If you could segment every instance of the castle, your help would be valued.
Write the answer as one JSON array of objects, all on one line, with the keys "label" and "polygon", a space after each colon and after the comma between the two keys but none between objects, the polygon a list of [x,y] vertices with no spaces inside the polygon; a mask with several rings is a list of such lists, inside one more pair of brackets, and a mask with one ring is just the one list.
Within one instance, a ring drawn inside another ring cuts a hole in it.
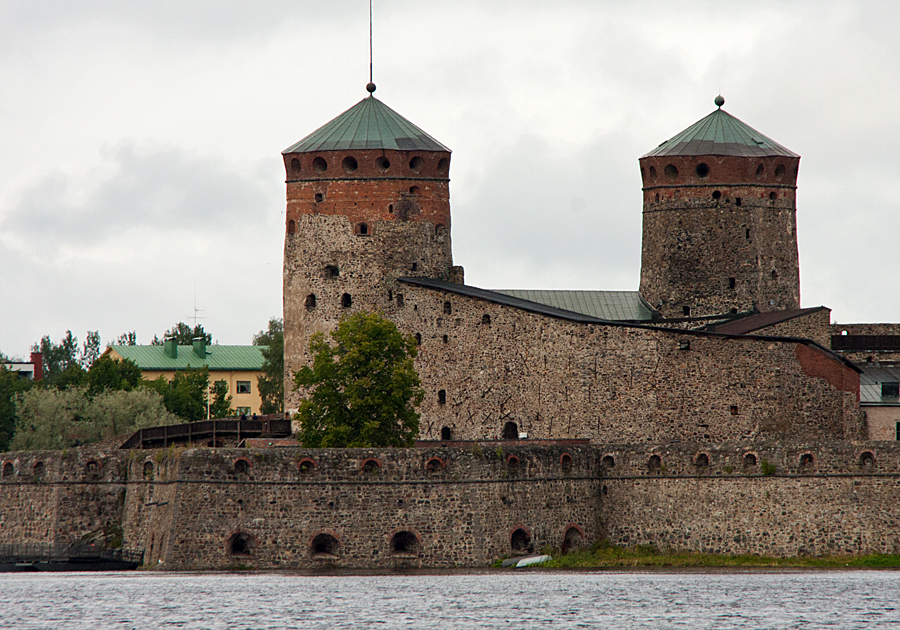
[{"label": "castle", "polygon": [[[172,569],[353,567],[360,568],[484,566],[499,557],[544,548],[573,549],[602,537],[620,545],[653,543],[664,549],[774,555],[900,553],[900,449],[889,433],[895,407],[868,414],[860,406],[860,380],[870,366],[890,374],[900,324],[832,326],[827,307],[800,308],[795,197],[799,157],[718,107],[711,114],[639,159],[643,184],[643,244],[639,292],[491,290],[470,287],[451,258],[450,150],[371,95],[283,152],[287,192],[284,276],[285,376],[307,362],[310,335],[332,330],[343,316],[358,309],[382,312],[420,344],[416,365],[425,389],[419,444],[411,449],[339,449],[273,448],[263,441],[247,447],[4,453],[0,483],[0,536],[3,542],[66,542],[92,534],[119,535],[126,547],[144,551],[145,565]],[[288,392],[285,407],[294,408],[303,392]]]}]

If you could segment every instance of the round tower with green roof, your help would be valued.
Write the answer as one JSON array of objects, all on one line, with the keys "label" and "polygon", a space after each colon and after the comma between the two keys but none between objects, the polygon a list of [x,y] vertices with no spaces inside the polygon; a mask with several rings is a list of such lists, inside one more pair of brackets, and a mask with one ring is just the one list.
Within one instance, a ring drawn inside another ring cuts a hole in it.
[{"label": "round tower with green roof", "polygon": [[[451,150],[372,96],[374,85],[369,85],[370,96],[284,151],[287,204],[285,226],[283,293],[286,377],[308,361],[309,336],[317,332],[330,332],[346,314],[360,309],[390,314],[404,308],[403,287],[395,279],[405,276],[422,276],[462,283],[462,269],[452,265],[450,229],[449,174]],[[294,409],[299,396],[296,392],[286,390],[286,410]]]},{"label": "round tower with green roof", "polygon": [[716,97],[717,110],[640,158],[643,193],[643,229],[640,291],[643,297],[666,318],[698,317],[728,313],[782,310],[799,307],[799,264],[796,231],[796,184],[800,157],[721,109],[725,99]]}]

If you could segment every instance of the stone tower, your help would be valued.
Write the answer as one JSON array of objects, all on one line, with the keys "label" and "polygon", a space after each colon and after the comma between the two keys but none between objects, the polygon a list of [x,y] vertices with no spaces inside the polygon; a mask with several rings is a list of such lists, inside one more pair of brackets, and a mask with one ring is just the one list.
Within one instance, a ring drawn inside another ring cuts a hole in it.
[{"label": "stone tower", "polygon": [[283,281],[283,301],[286,384],[285,410],[295,410],[299,397],[288,384],[293,372],[309,360],[308,345],[311,334],[331,331],[344,315],[359,309],[380,312],[388,316],[403,308],[403,286],[395,281],[400,276],[422,276],[462,283],[462,270],[452,266],[450,231],[449,178],[450,150],[371,95],[375,86],[369,83],[370,96],[283,152],[287,199]]},{"label": "stone tower", "polygon": [[717,110],[640,158],[643,193],[643,223],[640,291],[643,297],[666,318],[694,317],[733,312],[782,310],[799,307],[799,265],[796,232],[796,184],[800,156],[781,146],[721,109],[725,99],[716,97]]}]

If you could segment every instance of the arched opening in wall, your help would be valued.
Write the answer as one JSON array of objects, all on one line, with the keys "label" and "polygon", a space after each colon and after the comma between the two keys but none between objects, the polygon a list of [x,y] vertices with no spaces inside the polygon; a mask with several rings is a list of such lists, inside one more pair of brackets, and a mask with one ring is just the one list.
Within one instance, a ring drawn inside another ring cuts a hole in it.
[{"label": "arched opening in wall", "polygon": [[441,440],[448,441],[452,439],[452,432],[450,428],[446,426],[441,428]]},{"label": "arched opening in wall", "polygon": [[418,263],[417,262],[413,262],[411,265],[411,271],[417,271],[418,267]]},{"label": "arched opening in wall", "polygon": [[786,168],[783,164],[779,164],[776,168],[774,173],[776,181],[782,181],[784,177]]},{"label": "arched opening in wall", "polygon": [[396,304],[398,308],[403,308],[404,306],[404,298],[403,294],[398,293],[396,296]]},{"label": "arched opening in wall", "polygon": [[874,470],[875,466],[875,458],[872,452],[867,451],[860,454],[859,464],[860,468],[864,471],[870,471]]},{"label": "arched opening in wall", "polygon": [[349,293],[344,293],[341,298],[341,304],[342,308],[350,308],[352,305],[352,298]]},{"label": "arched opening in wall", "polygon": [[445,301],[443,304],[443,313],[446,314],[451,314],[452,310],[452,306],[450,301]]},{"label": "arched opening in wall", "polygon": [[481,323],[484,325],[490,325],[491,323],[491,316],[488,314],[483,314]]},{"label": "arched opening in wall", "polygon": [[510,537],[510,543],[511,549],[514,554],[523,554],[532,552],[531,538],[530,534],[523,528],[518,528],[513,531]]},{"label": "arched opening in wall", "polygon": [[315,461],[309,458],[303,458],[298,464],[298,468],[301,475],[308,475],[313,473],[317,465]]},{"label": "arched opening in wall", "polygon": [[515,475],[519,473],[521,468],[521,463],[518,457],[514,455],[509,455],[506,461],[508,473],[511,475]]},{"label": "arched opening in wall", "polygon": [[320,533],[313,538],[310,549],[312,557],[335,557],[339,555],[339,549],[340,545],[338,540],[332,535],[325,533]]},{"label": "arched opening in wall", "polygon": [[415,156],[410,160],[409,165],[410,169],[415,172],[420,172],[424,167],[424,159],[419,156]]},{"label": "arched opening in wall", "polygon": [[369,227],[367,223],[364,222],[356,224],[355,229],[355,234],[365,236],[369,235]]},{"label": "arched opening in wall", "polygon": [[288,225],[287,228],[288,234],[294,234],[296,231],[296,224],[295,220],[292,219],[288,221]]},{"label": "arched opening in wall", "polygon": [[439,174],[446,174],[449,170],[449,160],[446,158],[441,158],[438,163],[437,170]]},{"label": "arched opening in wall", "polygon": [[255,543],[254,538],[248,534],[239,532],[232,535],[227,542],[227,548],[230,555],[239,556],[245,556],[250,554]]},{"label": "arched opening in wall", "polygon": [[421,188],[417,186],[411,186],[409,189],[409,194],[414,195],[420,195],[421,193]]},{"label": "arched opening in wall", "polygon": [[601,461],[601,467],[604,469],[611,469],[615,467],[615,461],[613,455],[605,455]]},{"label": "arched opening in wall", "polygon": [[564,473],[570,473],[573,467],[574,462],[572,456],[568,453],[563,453],[560,458],[560,464],[562,469]]},{"label": "arched opening in wall", "polygon": [[39,478],[43,476],[45,469],[44,463],[39,461],[34,464],[32,473],[34,477]]},{"label": "arched opening in wall", "polygon": [[662,468],[662,464],[660,456],[653,454],[648,460],[647,466],[648,470],[651,474],[659,474]]},{"label": "arched opening in wall", "polygon": [[415,341],[417,346],[421,346],[422,338],[421,333],[415,333],[414,338],[415,336]]},{"label": "arched opening in wall", "polygon": [[772,279],[776,279],[778,278],[778,274],[776,270],[773,270],[771,273],[771,277]]},{"label": "arched opening in wall", "polygon": [[322,193],[315,193],[314,198],[315,202],[319,203],[324,201],[324,194]]},{"label": "arched opening in wall", "polygon": [[758,461],[756,454],[752,453],[746,453],[743,457],[743,464],[744,468],[752,468],[756,466]]},{"label": "arched opening in wall", "polygon": [[656,193],[655,196],[655,202],[659,203],[658,202],[660,201],[660,197],[659,193]]},{"label": "arched opening in wall", "polygon": [[392,290],[389,289],[388,292],[388,301],[392,301],[393,299],[393,294]]},{"label": "arched opening in wall", "polygon": [[694,464],[698,468],[709,468],[709,456],[705,453],[700,453],[695,457]]},{"label": "arched opening in wall", "polygon": [[393,535],[390,544],[391,554],[396,555],[417,555],[420,548],[420,544],[418,538],[413,532],[407,531],[400,531]]},{"label": "arched opening in wall", "polygon": [[304,303],[306,310],[310,310],[316,308],[317,302],[315,294],[309,294],[305,299],[305,303]]},{"label": "arched opening in wall", "polygon": [[446,391],[444,390],[439,390],[438,393],[438,405],[442,405],[446,404]]},{"label": "arched opening in wall", "polygon": [[673,164],[669,164],[664,167],[664,172],[667,177],[671,179],[675,179],[678,175],[678,170]]},{"label": "arched opening in wall", "polygon": [[301,164],[298,158],[292,158],[290,165],[291,172],[298,175],[301,171]]},{"label": "arched opening in wall", "polygon": [[506,440],[517,440],[519,433],[518,425],[514,422],[506,422],[503,429],[502,434],[502,438]]},{"label": "arched opening in wall", "polygon": [[802,469],[808,469],[813,467],[814,463],[814,459],[812,454],[809,453],[805,453],[800,456],[799,467]]},{"label": "arched opening in wall", "polygon": [[561,550],[564,556],[570,551],[578,550],[584,546],[583,533],[579,528],[572,526],[567,529],[565,533]]},{"label": "arched opening in wall", "polygon": [[342,161],[342,167],[345,172],[349,174],[355,172],[358,168],[358,163],[356,159],[351,156],[346,156]]},{"label": "arched opening in wall", "polygon": [[702,164],[697,165],[695,171],[698,177],[703,178],[709,177],[710,170],[709,166],[704,163],[700,163]]},{"label": "arched opening in wall", "polygon": [[376,473],[380,471],[381,466],[380,462],[376,459],[372,458],[368,458],[362,462],[361,471],[368,474],[372,474]]},{"label": "arched opening in wall", "polygon": [[85,468],[85,473],[86,477],[91,478],[95,478],[99,476],[99,469],[100,471],[99,463],[95,460],[91,460],[86,463]]},{"label": "arched opening in wall", "polygon": [[339,267],[335,265],[325,265],[325,273],[326,277],[339,277],[340,273]]},{"label": "arched opening in wall", "polygon": [[327,170],[328,166],[326,160],[320,156],[313,159],[313,169],[318,173],[323,173]]},{"label": "arched opening in wall", "polygon": [[[658,175],[656,170],[654,166],[650,166],[649,172],[651,179],[655,182],[657,179]],[[658,194],[657,196],[657,202],[658,200]]]},{"label": "arched opening in wall", "polygon": [[449,338],[448,335],[443,335],[442,338],[443,343],[446,344],[449,342]]},{"label": "arched opening in wall", "polygon": [[737,206],[741,206],[742,204],[742,198],[740,197],[736,197],[735,200],[735,205]]},{"label": "arched opening in wall", "polygon": [[10,462],[4,463],[2,474],[3,477],[10,477],[14,475],[14,465]]},{"label": "arched opening in wall", "polygon": [[756,172],[756,179],[759,180],[763,178],[765,173],[765,169],[763,164],[761,164],[757,167]]},{"label": "arched opening in wall", "polygon": [[234,461],[234,470],[237,474],[244,475],[248,474],[250,466],[249,461],[243,458],[240,458]]},{"label": "arched opening in wall", "polygon": [[736,278],[734,277],[729,277],[728,281],[729,283],[729,288],[731,289],[735,289],[736,287]]},{"label": "arched opening in wall", "polygon": [[154,477],[154,467],[153,462],[148,461],[144,463],[142,472],[144,480],[152,480]]},{"label": "arched opening in wall", "polygon": [[432,457],[427,461],[426,466],[426,470],[431,473],[440,472],[444,470],[445,466],[444,462],[440,458]]},{"label": "arched opening in wall", "polygon": [[769,193],[769,198],[771,201],[775,201],[777,198],[777,193],[773,191]]},{"label": "arched opening in wall", "polygon": [[691,315],[691,307],[689,306],[683,306],[682,308],[684,317],[690,317]]},{"label": "arched opening in wall", "polygon": [[390,162],[387,158],[383,156],[379,156],[375,161],[375,166],[378,171],[383,173],[388,171],[390,167]]},{"label": "arched opening in wall", "polygon": [[714,190],[712,194],[712,198],[715,200],[719,200],[721,197],[721,191],[717,190]]}]

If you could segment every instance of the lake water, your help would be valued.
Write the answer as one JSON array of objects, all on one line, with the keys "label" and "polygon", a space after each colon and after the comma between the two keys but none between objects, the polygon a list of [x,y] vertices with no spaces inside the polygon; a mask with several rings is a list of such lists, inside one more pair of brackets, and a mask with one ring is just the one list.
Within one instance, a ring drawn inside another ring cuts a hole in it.
[{"label": "lake water", "polygon": [[0,574],[0,628],[85,630],[202,629],[269,630],[291,628],[377,628],[386,629],[543,628],[750,629],[895,629],[900,627],[900,571],[766,571],[739,572],[489,572],[448,574],[313,576],[282,574],[161,574],[134,573]]}]

